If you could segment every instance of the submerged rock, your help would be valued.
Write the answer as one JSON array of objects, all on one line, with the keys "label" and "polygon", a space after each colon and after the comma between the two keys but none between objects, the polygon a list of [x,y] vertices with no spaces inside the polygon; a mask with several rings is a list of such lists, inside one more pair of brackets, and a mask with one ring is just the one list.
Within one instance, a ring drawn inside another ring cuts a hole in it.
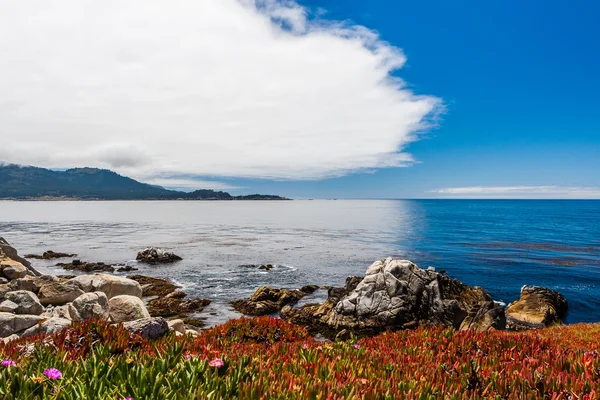
[{"label": "submerged rock", "polygon": [[138,261],[150,264],[165,263],[171,263],[182,260],[182,258],[175,254],[162,249],[156,248],[147,248],[142,251],[138,252],[136,259]]},{"label": "submerged rock", "polygon": [[76,259],[69,263],[59,263],[55,265],[59,266],[67,270],[73,270],[85,272],[115,272],[115,267],[111,265],[100,262],[83,262],[80,260]]},{"label": "submerged rock", "polygon": [[246,315],[266,315],[275,313],[279,311],[285,306],[297,303],[300,299],[307,295],[307,293],[299,290],[278,289],[267,286],[260,286],[248,300],[238,300],[231,303],[234,309],[239,312]]},{"label": "submerged rock", "polygon": [[568,312],[568,304],[566,299],[558,292],[550,289],[534,286],[526,286],[521,289],[520,299],[510,304],[506,310],[507,328],[513,330],[518,330],[537,329],[546,327],[557,324],[562,324]]},{"label": "submerged rock", "polygon": [[77,256],[77,254],[72,254],[59,252],[55,252],[51,250],[49,250],[40,255],[32,254],[28,254],[24,256],[25,258],[36,259],[41,259],[48,260],[62,258],[69,258]]}]

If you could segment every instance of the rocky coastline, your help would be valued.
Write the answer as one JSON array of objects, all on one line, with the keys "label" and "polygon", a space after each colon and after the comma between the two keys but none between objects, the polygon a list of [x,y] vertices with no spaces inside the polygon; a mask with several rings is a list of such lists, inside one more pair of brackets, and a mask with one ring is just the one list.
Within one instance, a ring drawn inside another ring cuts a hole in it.
[{"label": "rocky coastline", "polygon": [[[233,300],[230,305],[240,313],[251,316],[272,315],[305,328],[313,335],[332,340],[376,335],[382,332],[440,325],[458,330],[488,331],[493,330],[519,331],[543,328],[564,323],[568,310],[567,300],[559,292],[535,286],[522,286],[520,297],[505,308],[494,301],[484,288],[469,286],[432,267],[424,269],[409,261],[389,258],[373,262],[362,277],[348,277],[343,288],[307,285],[299,289],[284,289],[260,286],[250,298]],[[172,330],[179,334],[198,335],[199,315],[211,301],[207,299],[189,298],[179,287],[164,279],[141,275],[118,276],[110,275],[119,266],[75,260],[56,264],[68,270],[77,270],[89,274],[73,276],[56,276],[42,275],[5,240],[0,237],[0,338],[7,341],[40,333],[51,334],[71,325],[72,321],[83,321],[93,318],[104,319],[151,338]],[[182,258],[165,250],[148,248],[138,252],[137,261],[149,264],[178,262]],[[77,256],[75,254],[47,251],[40,255],[26,255],[31,258],[50,260]],[[304,301],[317,290],[327,290],[327,299],[320,304]],[[131,271],[137,268],[121,266],[118,271]],[[297,306],[302,299],[305,304]]]}]

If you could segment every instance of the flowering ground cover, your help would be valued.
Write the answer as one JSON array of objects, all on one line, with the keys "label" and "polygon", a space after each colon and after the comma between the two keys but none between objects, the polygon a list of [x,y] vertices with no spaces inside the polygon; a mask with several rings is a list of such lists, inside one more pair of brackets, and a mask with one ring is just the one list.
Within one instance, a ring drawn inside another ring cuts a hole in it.
[{"label": "flowering ground cover", "polygon": [[373,338],[334,343],[316,342],[301,328],[277,319],[265,317],[253,319],[243,318],[209,330],[197,338],[169,336],[150,342],[130,335],[124,329],[99,321],[80,323],[52,337],[31,337],[0,346],[0,399],[19,399],[304,399],[597,399],[600,393],[600,324],[581,324],[523,333],[499,332],[459,332],[444,328],[421,328],[416,330],[385,333]]}]

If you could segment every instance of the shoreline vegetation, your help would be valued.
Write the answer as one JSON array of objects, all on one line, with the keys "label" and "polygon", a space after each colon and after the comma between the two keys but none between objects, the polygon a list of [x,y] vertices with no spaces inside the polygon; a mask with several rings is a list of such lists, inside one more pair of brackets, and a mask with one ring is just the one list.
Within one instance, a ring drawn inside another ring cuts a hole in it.
[{"label": "shoreline vegetation", "polygon": [[[342,399],[598,399],[600,395],[600,323],[563,325],[569,304],[559,293],[534,286],[524,286],[520,298],[505,308],[493,302],[482,287],[470,287],[432,268],[422,269],[409,261],[389,259],[374,262],[361,277],[349,277],[344,288],[327,287],[328,297],[324,303],[295,307],[295,303],[321,288],[309,284],[300,289],[278,289],[262,286],[248,299],[232,301],[235,307],[256,318],[243,317],[206,330],[198,330],[197,317],[211,300],[189,299],[174,285],[162,279],[134,274],[125,278],[108,274],[43,276],[5,240],[0,240],[0,334],[0,397],[7,400],[20,399]],[[149,264],[176,262],[182,258],[168,251],[151,248],[138,252],[138,261]],[[30,254],[26,257],[47,260],[77,257],[73,254],[47,251],[40,255]],[[99,265],[74,259],[69,266]]]},{"label": "shoreline vegetation", "polygon": [[58,171],[29,166],[20,166],[0,163],[0,200],[68,201],[131,200],[227,200],[231,201],[254,200],[291,200],[287,198],[275,195],[253,194],[235,196],[223,191],[204,189],[187,192],[166,189],[160,186],[142,183],[109,170],[93,168],[76,168],[63,171]]}]

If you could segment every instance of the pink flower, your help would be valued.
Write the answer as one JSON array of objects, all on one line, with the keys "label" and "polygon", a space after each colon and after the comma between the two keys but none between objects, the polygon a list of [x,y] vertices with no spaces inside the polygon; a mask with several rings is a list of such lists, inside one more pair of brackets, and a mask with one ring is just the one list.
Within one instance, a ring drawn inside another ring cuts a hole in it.
[{"label": "pink flower", "polygon": [[362,347],[358,344],[354,344],[354,346],[356,349],[360,349]]},{"label": "pink flower", "polygon": [[187,356],[186,354],[186,359],[188,359],[188,360],[194,357],[196,357],[196,354],[188,354]]},{"label": "pink flower", "polygon": [[308,346],[309,345],[305,343],[301,346],[304,348],[307,348]]},{"label": "pink flower", "polygon": [[130,397],[125,397],[127,398],[121,398],[118,400],[134,400]]},{"label": "pink flower", "polygon": [[10,360],[4,360],[0,363],[4,366],[7,367],[13,366],[16,366],[16,363],[14,361]]},{"label": "pink flower", "polygon": [[219,368],[224,366],[224,364],[223,360],[219,358],[216,358],[209,362],[209,366]]},{"label": "pink flower", "polygon": [[44,375],[50,379],[55,380],[62,378],[62,372],[57,369],[53,368],[49,368],[44,371]]}]

